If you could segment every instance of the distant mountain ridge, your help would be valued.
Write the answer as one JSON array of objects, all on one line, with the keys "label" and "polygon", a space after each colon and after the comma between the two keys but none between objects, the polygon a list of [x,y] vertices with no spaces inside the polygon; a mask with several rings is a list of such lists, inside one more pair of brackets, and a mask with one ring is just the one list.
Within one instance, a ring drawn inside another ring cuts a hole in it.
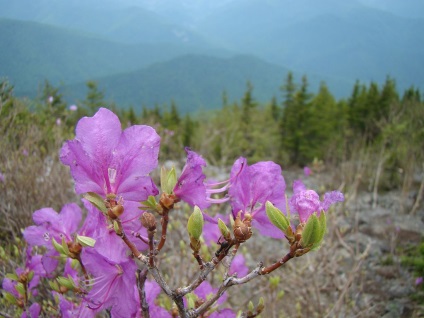
[{"label": "distant mountain ridge", "polygon": [[[270,101],[271,97],[280,95],[279,89],[288,71],[287,69],[265,62],[251,56],[237,56],[230,58],[220,58],[202,55],[185,55],[166,62],[158,63],[143,69],[128,73],[95,79],[99,88],[104,91],[106,99],[117,101],[124,106],[131,105],[140,110],[142,105],[149,107],[156,105],[169,105],[173,100],[182,112],[190,112],[199,109],[210,109],[222,107],[222,93],[227,92],[229,102],[239,100],[246,91],[247,82],[251,82],[254,87],[253,96],[259,101],[265,102]],[[85,85],[82,83],[77,85],[73,85],[65,88],[65,95],[77,99],[84,99]]]},{"label": "distant mountain ridge", "polygon": [[[319,0],[218,0],[213,3],[207,0],[103,0],[101,6],[93,1],[77,0],[58,1],[54,0],[0,0],[0,77],[7,75],[15,86],[15,93],[34,95],[39,84],[46,79],[56,86],[67,87],[95,79],[105,83],[109,96],[116,96],[119,101],[127,100],[119,88],[122,82],[134,89],[126,92],[141,97],[131,81],[149,75],[153,84],[142,96],[166,96],[168,103],[171,90],[175,98],[189,105],[203,105],[201,86],[209,83],[211,91],[215,91],[214,83],[221,73],[212,71],[211,65],[236,81],[244,71],[229,58],[247,56],[256,57],[261,76],[276,78],[274,70],[289,69],[298,75],[307,74],[313,91],[321,80],[326,81],[331,92],[338,97],[348,96],[356,79],[366,83],[370,81],[383,82],[387,76],[393,77],[401,91],[413,85],[424,90],[424,32],[424,15],[412,12],[424,6],[417,0],[405,0],[413,9],[396,0]],[[263,92],[275,92],[275,86],[281,84],[283,76],[277,82],[265,81],[269,86],[265,88],[260,79],[251,78],[259,97]],[[206,70],[203,78],[197,76],[187,59],[193,59],[191,64]],[[181,81],[170,84],[169,79],[179,75]],[[191,72],[182,72],[181,64],[188,68]],[[225,59],[228,69],[222,69],[221,64]],[[148,103],[161,100],[148,97]],[[220,99],[221,89],[213,102]],[[113,78],[121,79],[112,86]],[[180,88],[172,91],[169,84]],[[243,59],[242,67],[250,67]],[[182,97],[182,92],[194,95]],[[134,98],[131,103],[138,102],[141,98]],[[196,81],[185,75],[192,74]],[[240,91],[234,86],[237,97]],[[141,89],[147,89],[144,83]]]},{"label": "distant mountain ridge", "polygon": [[2,46],[0,53],[0,77],[7,77],[15,86],[16,94],[27,94],[34,95],[38,86],[47,78],[53,85],[68,85],[99,77],[126,72],[142,68],[157,62],[171,59],[190,52],[202,53],[213,51],[206,48],[193,47],[187,44],[166,43],[148,44],[123,44],[97,38],[93,35],[78,31],[65,29],[35,22],[0,19],[0,42]]}]

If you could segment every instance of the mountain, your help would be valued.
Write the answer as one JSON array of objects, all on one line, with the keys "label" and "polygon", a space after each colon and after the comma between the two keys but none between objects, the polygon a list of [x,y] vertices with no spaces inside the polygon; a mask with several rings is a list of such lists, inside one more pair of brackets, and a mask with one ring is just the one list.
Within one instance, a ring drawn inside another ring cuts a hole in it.
[{"label": "mountain", "polygon": [[95,34],[108,40],[130,44],[139,43],[171,43],[175,44],[186,43],[200,47],[209,46],[206,40],[199,34],[180,24],[176,24],[152,11],[143,8],[135,2],[103,1],[101,5],[94,1],[72,0],[65,1],[49,0],[16,0],[12,1],[6,0],[0,0],[0,17],[12,19],[36,22]]},{"label": "mountain", "polygon": [[0,19],[0,42],[2,46],[0,53],[0,77],[7,77],[15,86],[15,93],[35,95],[38,85],[48,79],[52,85],[67,85],[103,76],[135,70],[149,65],[153,63],[170,59],[191,52],[203,53],[213,51],[206,49],[199,49],[186,44],[167,43],[147,44],[125,44],[104,40],[80,31],[70,30],[34,22]]},{"label": "mountain", "polygon": [[229,49],[254,55],[270,62],[303,72],[333,76],[350,80],[358,79],[365,82],[373,80],[383,82],[387,75],[395,78],[400,89],[404,89],[413,84],[424,89],[424,63],[416,63],[424,58],[424,33],[419,30],[424,30],[424,20],[401,17],[363,4],[358,1],[323,0],[319,1],[305,0],[266,0],[238,0],[230,3],[225,7],[212,13],[197,26],[199,31],[219,41],[221,45]]},{"label": "mountain", "polygon": [[[248,80],[254,85],[253,95],[259,101],[269,101],[271,97],[280,95],[279,89],[288,71],[284,68],[264,62],[254,57],[248,56],[238,56],[230,58],[220,58],[202,55],[186,55],[166,62],[158,63],[137,71],[118,75],[105,77],[96,79],[99,88],[105,92],[105,98],[116,102],[121,105],[140,107],[144,105],[152,108],[155,104],[162,105],[174,101],[182,112],[190,112],[200,108],[209,109],[222,107],[222,92],[227,91],[229,101],[239,100],[246,90]],[[65,88],[66,98],[83,99],[86,90],[83,83]]]}]

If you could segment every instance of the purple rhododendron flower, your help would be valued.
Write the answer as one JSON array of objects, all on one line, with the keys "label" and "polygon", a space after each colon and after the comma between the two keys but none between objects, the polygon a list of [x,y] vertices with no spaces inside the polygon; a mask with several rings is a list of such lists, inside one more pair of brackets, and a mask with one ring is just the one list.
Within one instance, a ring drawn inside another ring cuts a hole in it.
[{"label": "purple rhododendron flower", "polygon": [[278,238],[282,238],[283,234],[270,222],[265,212],[265,202],[269,201],[282,211],[285,211],[286,202],[285,195],[286,184],[281,173],[281,167],[273,162],[261,162],[248,166],[245,158],[239,158],[234,164],[231,171],[230,185],[229,192],[233,215],[234,219],[241,210],[242,212],[242,219],[245,213],[250,213],[253,220],[252,225],[257,228],[262,235]]},{"label": "purple rhododendron flower", "polygon": [[[160,293],[161,291],[161,287],[154,281],[152,281],[146,280],[145,285],[146,300],[149,306],[149,312],[151,317],[164,318],[171,318],[172,316],[166,309],[160,306],[156,305],[155,301]],[[138,291],[135,292],[137,293],[136,297],[138,297]]]},{"label": "purple rhododendron flower", "polygon": [[149,195],[158,195],[158,190],[148,174],[157,167],[160,141],[160,137],[152,127],[141,125],[134,125],[122,131],[120,122],[117,116],[108,109],[100,108],[93,117],[84,117],[78,123],[76,129],[76,136],[74,140],[67,141],[61,149],[60,158],[62,162],[70,167],[72,175],[75,181],[75,189],[77,193],[94,192],[104,197],[108,194],[114,194],[127,200],[134,201],[145,201]]},{"label": "purple rhododendron flower", "polygon": [[[213,288],[211,284],[207,281],[203,281],[194,291],[194,294],[198,297],[206,301],[209,297],[210,296],[214,295],[218,290],[218,288]],[[227,296],[225,292],[217,301],[216,303],[219,305],[225,302],[227,298]]]},{"label": "purple rhododendron flower", "polygon": [[34,318],[38,318],[40,315],[41,311],[41,307],[38,303],[34,303],[29,307],[28,312],[29,310],[29,317],[26,312],[23,313],[21,317],[22,318],[29,318],[27,317]]},{"label": "purple rhododendron flower", "polygon": [[304,174],[307,178],[308,177],[310,176],[312,171],[311,170],[308,166],[305,166],[303,170],[304,170]]},{"label": "purple rhododendron flower", "polygon": [[[230,185],[228,180],[221,182],[215,182],[205,181],[205,176],[202,168],[206,166],[205,160],[200,155],[186,147],[185,150],[187,154],[187,160],[180,177],[177,181],[176,185],[173,190],[173,192],[177,197],[193,206],[197,206],[202,210],[208,208],[213,203],[223,203],[229,200],[227,197],[219,199],[215,198],[211,198],[211,195],[225,192]],[[210,216],[204,214],[206,219]],[[223,186],[220,188],[216,188],[219,186]]]},{"label": "purple rhododendron flower", "polygon": [[173,190],[174,193],[177,197],[193,206],[197,205],[201,209],[205,209],[210,206],[210,202],[207,201],[206,187],[204,183],[205,176],[203,173],[203,169],[206,165],[205,161],[200,155],[186,147],[185,150],[187,154],[187,160],[182,172]]},{"label": "purple rhododendron flower", "polygon": [[95,312],[99,312],[106,308],[110,308],[112,316],[121,318],[134,317],[139,309],[139,301],[134,292],[136,285],[136,278],[135,274],[137,267],[135,263],[129,256],[125,262],[116,263],[110,261],[92,249],[85,249],[82,256],[84,265],[87,270],[93,277],[90,283],[91,290],[84,297],[87,306]]},{"label": "purple rhododendron flower", "polygon": [[74,105],[71,105],[69,106],[69,110],[73,112],[77,111],[78,107],[77,106],[73,104]]},{"label": "purple rhododendron flower", "polygon": [[0,172],[0,182],[5,183],[5,175],[4,174]]},{"label": "purple rhododendron flower", "polygon": [[30,226],[25,229],[23,233],[24,238],[30,246],[44,246],[47,248],[47,252],[42,259],[43,265],[47,272],[53,271],[56,267],[58,263],[57,257],[58,253],[55,249],[52,242],[53,237],[59,244],[62,242],[62,238],[67,242],[73,241],[72,233],[73,235],[77,230],[82,217],[81,209],[76,203],[65,204],[59,214],[51,208],[45,208],[35,211],[33,215],[35,226]]},{"label": "purple rhododendron flower", "polygon": [[418,277],[415,281],[415,285],[417,286],[422,284],[424,281],[423,277]]},{"label": "purple rhododendron flower", "polygon": [[305,223],[312,214],[316,212],[319,217],[321,211],[327,211],[331,205],[336,202],[340,202],[344,200],[344,196],[341,192],[337,191],[333,191],[325,193],[323,202],[321,202],[318,194],[313,190],[306,189],[306,187],[301,180],[295,180],[293,184],[293,195],[289,201],[291,211],[298,212],[300,223]]}]

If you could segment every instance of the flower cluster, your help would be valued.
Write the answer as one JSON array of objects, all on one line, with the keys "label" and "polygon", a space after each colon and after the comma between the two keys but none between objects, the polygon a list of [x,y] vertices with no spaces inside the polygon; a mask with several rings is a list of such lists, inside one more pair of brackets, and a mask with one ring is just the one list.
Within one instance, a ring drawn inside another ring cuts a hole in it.
[{"label": "flower cluster", "polygon": [[[186,147],[187,161],[178,178],[174,169],[161,171],[160,192],[150,174],[158,165],[160,138],[151,126],[135,125],[123,130],[117,116],[109,110],[102,108],[92,117],[84,117],[77,123],[75,139],[66,142],[60,152],[61,162],[68,166],[75,183],[75,192],[85,195],[80,205],[73,203],[65,205],[59,213],[48,207],[33,212],[34,225],[25,229],[23,235],[29,247],[26,266],[4,280],[3,285],[8,299],[23,310],[23,314],[37,316],[43,308],[37,303],[29,301],[31,295],[35,297],[40,278],[49,279],[53,297],[63,317],[94,317],[100,312],[106,310],[114,317],[155,317],[174,317],[176,313],[183,317],[197,317],[209,311],[208,317],[235,317],[236,313],[229,308],[220,308],[226,298],[225,289],[238,283],[237,278],[253,279],[255,275],[267,274],[285,262],[261,268],[249,274],[243,255],[238,253],[238,247],[256,234],[278,239],[287,239],[290,245],[288,259],[305,253],[321,243],[325,225],[324,214],[334,202],[343,201],[343,195],[338,190],[326,193],[322,202],[315,191],[307,189],[299,179],[293,183],[293,196],[289,199],[285,196],[286,186],[280,165],[269,161],[248,165],[246,158],[237,159],[231,169],[228,179],[221,182],[207,180],[203,170],[207,163],[199,154]],[[171,290],[159,270],[157,257],[165,243],[169,217],[176,204],[182,200],[195,208],[188,221],[187,229],[193,254],[199,265],[200,277],[185,288]],[[226,277],[233,279],[232,283],[214,289],[205,278],[227,256],[229,262]],[[208,264],[203,260],[200,251],[203,242],[209,245],[216,241],[216,251]],[[156,301],[161,290],[174,301],[174,307],[164,308]],[[231,206],[231,213],[210,215],[212,206],[227,203]],[[157,229],[156,218],[161,218],[160,241],[154,239]],[[257,316],[263,309],[262,303],[255,308]],[[155,280],[146,280],[148,272]],[[74,293],[78,298],[69,298],[70,293]]]}]

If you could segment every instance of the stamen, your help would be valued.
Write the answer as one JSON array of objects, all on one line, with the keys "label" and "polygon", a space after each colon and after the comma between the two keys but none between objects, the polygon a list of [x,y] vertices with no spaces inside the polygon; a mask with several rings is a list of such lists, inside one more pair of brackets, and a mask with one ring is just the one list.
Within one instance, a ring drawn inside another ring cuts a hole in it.
[{"label": "stamen", "polygon": [[[206,193],[208,194],[212,194],[221,193],[227,190],[230,186],[231,185],[227,182],[228,183],[224,186],[220,188],[215,189],[211,188],[210,189],[211,184],[207,184],[206,187]],[[211,185],[213,186],[217,185],[215,184]]]}]

